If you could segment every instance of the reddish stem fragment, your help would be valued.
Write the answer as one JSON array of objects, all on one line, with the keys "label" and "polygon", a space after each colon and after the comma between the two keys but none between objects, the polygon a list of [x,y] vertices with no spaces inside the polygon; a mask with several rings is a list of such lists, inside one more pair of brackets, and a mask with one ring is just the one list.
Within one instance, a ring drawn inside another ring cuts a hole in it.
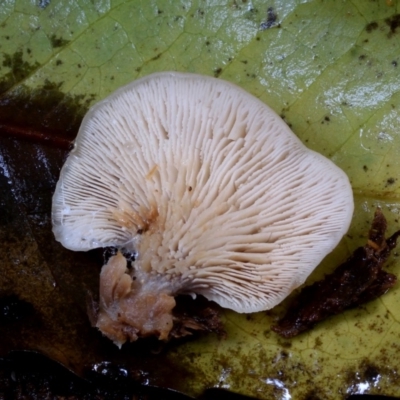
[{"label": "reddish stem fragment", "polygon": [[62,138],[56,135],[42,132],[28,127],[18,126],[10,124],[0,123],[0,136],[9,136],[15,138],[26,140],[36,143],[51,145],[61,149],[70,150],[72,147],[72,141]]}]

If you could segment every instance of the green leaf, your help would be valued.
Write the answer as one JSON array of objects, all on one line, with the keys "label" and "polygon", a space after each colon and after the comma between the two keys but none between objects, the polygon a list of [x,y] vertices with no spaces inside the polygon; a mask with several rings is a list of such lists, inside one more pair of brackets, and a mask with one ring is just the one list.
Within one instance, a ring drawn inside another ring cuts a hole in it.
[{"label": "green leaf", "polygon": [[[375,208],[380,205],[389,222],[389,234],[398,229],[400,208],[400,40],[400,6],[394,1],[269,1],[233,0],[129,1],[41,0],[28,2],[8,0],[0,6],[0,121],[9,131],[27,133],[24,122],[38,131],[57,138],[64,137],[56,131],[62,125],[70,125],[68,140],[75,134],[77,123],[88,106],[110,94],[115,89],[139,77],[156,71],[173,70],[193,72],[217,76],[235,83],[261,99],[282,116],[306,145],[330,158],[348,174],[354,191],[356,207],[353,222],[349,232],[335,251],[325,259],[308,281],[313,281],[334,268],[359,245],[364,245]],[[170,386],[195,395],[207,386],[218,386],[262,398],[344,398],[347,394],[366,392],[399,395],[400,335],[400,290],[399,285],[375,302],[324,321],[310,332],[290,340],[282,340],[269,329],[287,303],[270,312],[245,316],[226,311],[224,315],[228,334],[226,339],[218,339],[212,335],[172,346],[162,357],[190,374],[184,381],[172,380]],[[34,262],[43,277],[37,281],[50,299],[55,272],[44,272],[38,266],[51,264],[49,257],[43,257]],[[391,272],[400,274],[400,263],[396,251],[387,265]],[[18,239],[44,251],[44,243],[35,242],[34,235],[23,240],[21,231]],[[2,279],[2,289],[10,289],[16,278]],[[46,186],[47,205],[53,183]],[[5,177],[10,162],[1,168]],[[0,155],[4,158],[5,150],[0,145]],[[76,275],[70,285],[78,285]],[[10,179],[16,179],[11,170]],[[9,209],[9,201],[3,201]]]}]

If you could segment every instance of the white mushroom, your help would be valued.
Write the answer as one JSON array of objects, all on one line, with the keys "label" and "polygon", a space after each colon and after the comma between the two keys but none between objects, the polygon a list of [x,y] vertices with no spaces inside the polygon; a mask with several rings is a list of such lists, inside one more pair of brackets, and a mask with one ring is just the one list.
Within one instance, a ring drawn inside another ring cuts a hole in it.
[{"label": "white mushroom", "polygon": [[[151,297],[144,308],[148,320],[164,320],[165,330],[155,328],[156,334],[165,339],[171,320],[149,310],[161,297],[168,299],[165,314],[169,315],[175,303],[169,300],[178,294],[201,294],[223,306],[241,313],[266,310],[281,302],[291,291],[303,283],[310,273],[337,244],[348,229],[353,210],[353,196],[347,176],[329,160],[305,147],[282,120],[264,103],[238,87],[223,80],[198,75],[168,72],[151,75],[123,87],[93,107],[84,118],[72,151],[63,167],[53,200],[53,228],[56,239],[69,249],[83,251],[99,247],[114,246],[135,252],[136,256],[132,271],[126,270],[126,260],[119,256],[104,267],[101,296],[109,298],[100,305],[100,316],[123,325],[119,333],[111,333],[100,323],[100,329],[119,344],[152,331],[143,328],[144,322],[121,321],[121,308],[126,314],[130,306],[138,311],[141,299]],[[129,302],[122,307],[121,300],[129,298]],[[110,278],[110,271],[118,271]]]}]

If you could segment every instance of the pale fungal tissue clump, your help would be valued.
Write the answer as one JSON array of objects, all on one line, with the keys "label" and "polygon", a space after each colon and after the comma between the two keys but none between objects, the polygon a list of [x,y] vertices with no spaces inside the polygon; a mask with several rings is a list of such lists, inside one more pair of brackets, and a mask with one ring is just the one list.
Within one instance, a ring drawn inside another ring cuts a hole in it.
[{"label": "pale fungal tissue clump", "polygon": [[62,170],[53,199],[52,219],[55,237],[68,249],[81,251],[110,246],[136,253],[136,258],[129,270],[125,258],[119,253],[110,259],[101,272],[100,297],[97,327],[118,345],[142,336],[155,335],[167,340],[173,324],[172,312],[177,294],[201,295],[239,313],[250,313],[272,308],[303,283],[310,273],[337,244],[348,229],[353,211],[353,195],[347,176],[328,159],[306,148],[281,119],[264,103],[238,87],[223,80],[192,74],[167,72],[150,75],[121,88],[93,107],[84,118],[74,146]]}]

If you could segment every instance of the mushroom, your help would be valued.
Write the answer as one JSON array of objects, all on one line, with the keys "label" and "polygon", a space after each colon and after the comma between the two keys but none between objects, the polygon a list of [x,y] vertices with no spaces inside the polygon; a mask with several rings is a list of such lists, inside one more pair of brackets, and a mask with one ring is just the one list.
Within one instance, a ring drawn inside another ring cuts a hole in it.
[{"label": "mushroom", "polygon": [[62,169],[53,199],[52,219],[55,237],[68,249],[81,251],[110,246],[134,253],[135,259],[130,269],[121,253],[114,256],[103,268],[100,280],[100,308],[97,327],[118,345],[141,336],[155,335],[166,340],[173,323],[172,312],[177,294],[202,295],[224,307],[240,313],[256,312],[272,308],[298,287],[347,232],[353,214],[353,199],[351,187],[345,173],[325,157],[306,148],[278,115],[262,102],[237,86],[220,79],[188,73],[165,72],[150,75],[124,86],[93,107],[84,118],[72,150]]}]

